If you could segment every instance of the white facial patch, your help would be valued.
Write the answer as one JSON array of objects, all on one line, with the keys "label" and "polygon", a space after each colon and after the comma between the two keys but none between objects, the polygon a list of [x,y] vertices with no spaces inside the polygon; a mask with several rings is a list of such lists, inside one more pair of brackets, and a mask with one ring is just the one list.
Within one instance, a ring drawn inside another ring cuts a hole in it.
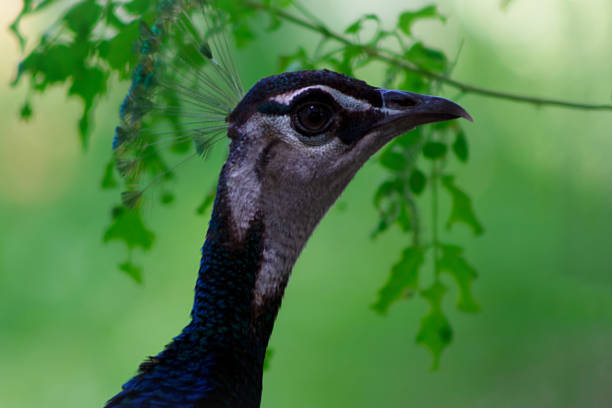
[{"label": "white facial patch", "polygon": [[290,105],[294,98],[307,91],[313,89],[319,89],[331,95],[337,103],[345,109],[351,111],[364,111],[372,109],[374,107],[368,102],[348,95],[328,86],[320,85],[315,85],[303,88],[282,94],[275,96],[271,100],[284,105]]},{"label": "white facial patch", "polygon": [[267,115],[259,113],[255,113],[239,130],[244,134],[252,134],[259,132],[266,136],[268,140],[278,139],[302,152],[308,157],[319,156],[327,156],[335,152],[339,153],[346,150],[346,146],[335,138],[330,138],[329,142],[318,145],[307,145],[300,141],[298,133],[291,125],[291,117],[284,115]]}]

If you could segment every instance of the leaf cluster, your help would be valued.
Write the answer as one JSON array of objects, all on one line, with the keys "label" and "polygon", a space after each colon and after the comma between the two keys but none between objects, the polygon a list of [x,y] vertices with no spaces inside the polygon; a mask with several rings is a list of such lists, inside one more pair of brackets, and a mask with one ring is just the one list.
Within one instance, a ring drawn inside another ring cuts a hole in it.
[{"label": "leaf cluster", "polygon": [[[21,21],[36,14],[63,5],[63,0],[24,0],[22,9],[10,28],[19,41],[23,52],[29,49],[20,62],[13,87],[28,80],[29,92],[19,114],[25,121],[34,115],[33,96],[56,86],[68,87],[68,97],[77,97],[82,101],[83,111],[78,123],[78,131],[82,147],[86,148],[91,137],[93,113],[97,102],[107,93],[107,84],[113,80],[140,80],[142,73],[135,69],[141,65],[143,55],[155,50],[159,45],[151,40],[151,30],[160,15],[177,3],[196,6],[197,0],[79,0],[66,9],[30,47],[20,28]],[[132,208],[128,205],[113,208],[111,221],[104,238],[105,243],[112,240],[123,242],[128,251],[128,259],[119,264],[119,269],[137,281],[142,283],[142,270],[132,263],[132,252],[136,247],[146,251],[151,248],[154,234],[148,230],[142,219],[140,208]],[[159,182],[173,179],[174,174],[161,151],[154,144],[141,151],[141,160],[111,158],[105,168],[101,184],[104,189],[120,188],[119,176],[135,183],[137,175],[144,174]],[[251,21],[255,11],[241,3],[231,0],[216,0],[216,5],[227,13],[230,30],[237,46],[246,46],[255,36]],[[189,149],[189,141],[184,139],[169,146],[173,154],[185,155]],[[210,189],[196,212],[203,215],[214,201],[214,189]],[[128,191],[121,196],[124,204],[136,203],[140,198],[140,191]],[[167,117],[169,129],[181,134],[183,130],[175,114]],[[161,204],[168,205],[175,201],[171,188],[166,188],[161,195]],[[176,93],[170,89],[163,92],[163,98],[170,105],[176,104]],[[180,56],[185,37],[176,36],[170,40]],[[280,19],[270,12],[269,31],[280,27]],[[289,5],[287,1],[266,0],[263,4],[277,7]],[[148,109],[144,99],[138,103],[143,115]],[[143,237],[150,237],[150,242],[144,246]],[[200,146],[198,151],[204,151],[209,146]]]},{"label": "leaf cluster", "polygon": [[[371,306],[377,313],[385,314],[396,301],[418,297],[429,303],[430,311],[421,320],[416,342],[428,348],[434,357],[433,368],[437,367],[441,352],[452,342],[453,332],[442,303],[449,292],[448,287],[454,281],[458,292],[457,309],[466,312],[475,312],[480,309],[471,292],[472,281],[477,277],[476,271],[465,258],[461,247],[441,242],[438,229],[439,190],[445,191],[451,203],[451,210],[446,220],[447,230],[458,223],[466,225],[477,236],[485,231],[476,216],[469,195],[456,184],[455,177],[446,168],[450,160],[467,163],[469,156],[468,140],[464,131],[457,122],[442,122],[414,130],[394,140],[379,154],[378,160],[387,175],[375,192],[373,200],[379,219],[371,234],[374,239],[394,228],[410,237],[398,260],[392,267],[387,281],[379,291],[378,298]],[[443,52],[429,46],[415,35],[414,27],[422,20],[446,21],[435,6],[427,6],[417,10],[405,11],[399,15],[394,27],[386,28],[375,14],[364,15],[346,27],[342,37],[322,35],[319,44],[311,54],[304,48],[298,48],[294,54],[280,57],[280,70],[321,68],[327,67],[352,76],[358,71],[378,61],[370,50],[374,50],[398,57],[421,69],[447,76],[455,65]],[[383,87],[429,94],[438,93],[439,83],[429,77],[386,63]],[[425,240],[421,208],[428,191],[433,218],[428,228],[429,238]],[[320,32],[330,31],[324,26]]]},{"label": "leaf cluster", "polygon": [[[33,115],[32,94],[45,92],[50,86],[61,85],[68,85],[68,96],[80,98],[84,110],[78,123],[78,130],[82,146],[87,147],[91,131],[91,116],[96,103],[107,92],[107,83],[113,75],[127,80],[137,58],[131,50],[139,35],[137,18],[150,19],[154,8],[151,2],[140,0],[125,2],[108,1],[103,5],[95,0],[84,0],[74,4],[63,13],[38,40],[34,47],[21,61],[13,86],[28,78],[31,91],[21,110],[22,118],[27,119]],[[24,18],[61,3],[57,0],[24,0],[24,7],[10,28],[18,38],[23,50],[26,46],[26,40],[20,30],[20,23]]]}]

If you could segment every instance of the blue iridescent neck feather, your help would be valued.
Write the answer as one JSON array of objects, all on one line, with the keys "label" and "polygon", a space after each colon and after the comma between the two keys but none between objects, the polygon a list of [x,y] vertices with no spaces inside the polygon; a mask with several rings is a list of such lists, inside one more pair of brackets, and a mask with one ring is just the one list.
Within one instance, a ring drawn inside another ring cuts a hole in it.
[{"label": "blue iridescent neck feather", "polygon": [[261,266],[263,248],[264,224],[260,216],[254,218],[244,238],[238,239],[230,212],[224,167],[219,182],[217,196],[205,243],[202,249],[202,256],[196,288],[191,322],[162,352],[141,365],[137,376],[124,385],[123,390],[108,403],[107,407],[145,407],[149,406],[182,408],[205,407],[259,407],[263,365],[266,348],[280,302],[268,305],[264,313],[254,314],[253,309],[255,281]]}]

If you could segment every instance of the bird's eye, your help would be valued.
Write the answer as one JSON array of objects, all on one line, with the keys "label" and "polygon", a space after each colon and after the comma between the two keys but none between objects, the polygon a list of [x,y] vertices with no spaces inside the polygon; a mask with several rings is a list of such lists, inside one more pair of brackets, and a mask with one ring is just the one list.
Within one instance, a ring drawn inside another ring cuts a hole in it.
[{"label": "bird's eye", "polygon": [[334,113],[331,107],[326,104],[318,102],[311,102],[300,105],[295,111],[293,120],[294,122],[294,126],[305,136],[314,136],[323,133],[331,125]]}]

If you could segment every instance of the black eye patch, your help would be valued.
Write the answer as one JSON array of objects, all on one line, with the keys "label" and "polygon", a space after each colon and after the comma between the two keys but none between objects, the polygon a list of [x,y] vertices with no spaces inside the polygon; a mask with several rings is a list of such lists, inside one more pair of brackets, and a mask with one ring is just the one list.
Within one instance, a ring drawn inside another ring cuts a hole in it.
[{"label": "black eye patch", "polygon": [[291,111],[291,106],[289,105],[282,104],[278,102],[274,101],[269,101],[271,102],[266,102],[258,106],[258,112],[269,115],[285,115]]},{"label": "black eye patch", "polygon": [[[313,88],[298,95],[288,104],[284,104],[274,101],[264,102],[258,106],[258,111],[264,114],[280,116],[283,115],[292,115],[294,123],[296,122],[295,118],[304,107],[322,105],[328,107],[336,115],[334,131],[336,137],[343,143],[349,145],[354,143],[363,137],[385,114],[375,109],[363,111],[348,111],[342,108],[331,95],[323,90],[317,88]],[[297,126],[299,132],[307,136],[308,132],[303,129],[303,126]],[[320,132],[311,132],[317,134]]]}]

